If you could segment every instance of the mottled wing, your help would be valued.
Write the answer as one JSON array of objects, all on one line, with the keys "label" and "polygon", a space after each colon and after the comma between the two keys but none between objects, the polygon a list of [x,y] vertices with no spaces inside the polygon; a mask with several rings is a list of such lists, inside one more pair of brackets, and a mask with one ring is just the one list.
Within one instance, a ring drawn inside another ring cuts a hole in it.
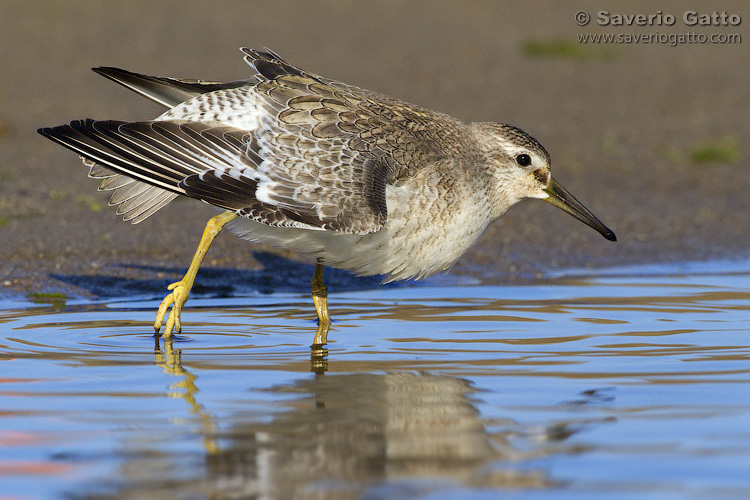
[{"label": "mottled wing", "polygon": [[[246,59],[257,71],[258,82],[254,88],[255,104],[263,110],[249,156],[256,166],[259,183],[255,198],[263,205],[250,207],[242,214],[256,219],[262,216],[263,208],[273,205],[313,219],[303,219],[306,223],[341,232],[363,234],[379,230],[387,218],[385,187],[408,175],[414,175],[418,169],[435,164],[441,157],[441,136],[433,134],[435,113],[394,100],[381,99],[375,94],[313,75],[290,65],[271,52],[246,51]],[[453,126],[454,121],[448,121],[446,128]]]},{"label": "mottled wing", "polygon": [[[116,78],[128,80],[127,87],[141,86],[140,93],[150,92],[167,105],[186,95],[198,94],[167,112],[160,120],[136,123],[81,121],[39,132],[81,154],[93,168],[91,175],[105,178],[102,188],[115,190],[113,202],[140,221],[180,194],[197,198],[268,225],[329,230],[353,234],[367,234],[381,229],[387,217],[386,187],[435,164],[447,156],[444,149],[464,146],[455,143],[460,122],[443,115],[364,90],[310,74],[285,62],[270,51],[245,51],[247,61],[256,69],[256,82],[203,92],[212,87],[189,81],[180,81],[172,95],[162,89],[178,81],[117,73]],[[222,121],[205,121],[208,110]],[[127,183],[122,174],[136,181]]]},{"label": "mottled wing", "polygon": [[[257,173],[262,178],[256,196],[260,202],[311,216],[324,229],[356,234],[366,234],[380,229],[387,218],[385,195],[386,184],[392,177],[392,165],[386,155],[373,154],[359,139],[360,129],[353,124],[357,117],[351,103],[332,94],[333,89],[298,69],[277,60],[257,59],[254,63],[260,81],[255,88],[256,99],[263,110],[258,129],[254,132]],[[242,214],[255,219],[263,213],[255,207],[251,207]]]},{"label": "mottled wing", "polygon": [[389,171],[388,182],[392,183],[407,175],[413,175],[418,169],[428,167],[446,156],[454,156],[450,150],[464,148],[468,145],[459,142],[462,135],[455,132],[464,126],[461,122],[449,116],[380,94],[310,73],[289,64],[272,51],[242,49],[246,60],[256,71],[257,84],[255,90],[265,101],[269,114],[275,113],[278,118],[277,127],[291,131],[303,130],[305,135],[315,141],[332,143],[345,142],[347,148],[354,152],[369,155],[387,164]]}]

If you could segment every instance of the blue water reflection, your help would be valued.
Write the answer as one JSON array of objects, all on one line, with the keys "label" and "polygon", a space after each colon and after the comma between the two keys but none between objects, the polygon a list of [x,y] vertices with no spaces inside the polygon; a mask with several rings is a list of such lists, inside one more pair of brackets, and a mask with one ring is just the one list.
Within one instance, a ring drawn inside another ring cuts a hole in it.
[{"label": "blue water reflection", "polygon": [[184,334],[172,343],[156,342],[150,334],[156,300],[71,301],[45,306],[4,301],[0,321],[0,492],[12,498],[72,496],[78,498],[495,498],[499,491],[511,491],[514,498],[699,498],[742,498],[750,495],[750,266],[742,262],[675,268],[638,268],[596,273],[561,274],[539,284],[519,286],[412,287],[333,293],[329,298],[334,321],[327,351],[311,356],[309,345],[316,328],[308,297],[294,293],[213,299],[192,299],[184,313]]}]

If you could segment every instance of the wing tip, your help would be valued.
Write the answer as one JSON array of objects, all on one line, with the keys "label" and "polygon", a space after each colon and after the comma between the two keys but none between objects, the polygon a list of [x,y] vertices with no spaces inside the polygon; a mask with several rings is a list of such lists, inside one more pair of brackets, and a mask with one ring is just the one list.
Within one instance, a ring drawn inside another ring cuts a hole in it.
[{"label": "wing tip", "polygon": [[148,77],[144,75],[120,68],[108,66],[98,66],[96,67],[92,67],[91,70],[96,73],[120,84],[120,79],[124,77]]},{"label": "wing tip", "polygon": [[95,124],[97,123],[95,119],[87,118],[85,119],[74,120],[66,124],[64,124],[52,127],[43,127],[37,129],[37,133],[52,140],[58,141],[64,137],[68,137],[72,134],[79,134],[83,130],[93,129]]},{"label": "wing tip", "polygon": [[60,142],[63,137],[70,135],[71,132],[75,131],[75,128],[73,126],[73,121],[72,123],[60,125],[52,127],[43,127],[36,130],[40,135],[56,142]]}]

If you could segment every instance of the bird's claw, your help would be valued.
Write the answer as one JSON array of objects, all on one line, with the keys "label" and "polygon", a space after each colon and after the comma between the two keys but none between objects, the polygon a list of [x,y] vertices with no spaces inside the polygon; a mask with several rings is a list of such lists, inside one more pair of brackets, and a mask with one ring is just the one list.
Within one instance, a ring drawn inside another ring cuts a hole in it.
[{"label": "bird's claw", "polygon": [[156,315],[156,320],[154,324],[155,333],[158,334],[161,328],[163,319],[169,306],[173,306],[168,316],[163,335],[164,338],[170,338],[173,332],[181,333],[181,314],[182,308],[189,298],[190,294],[190,286],[182,280],[171,284],[166,288],[172,291],[162,301]]}]

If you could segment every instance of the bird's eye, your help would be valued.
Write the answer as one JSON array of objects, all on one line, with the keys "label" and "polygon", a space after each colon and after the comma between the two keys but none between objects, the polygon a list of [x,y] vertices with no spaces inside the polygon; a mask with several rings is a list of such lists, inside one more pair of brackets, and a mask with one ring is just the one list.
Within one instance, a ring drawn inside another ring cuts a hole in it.
[{"label": "bird's eye", "polygon": [[518,165],[525,167],[530,165],[532,161],[530,156],[527,154],[518,154],[515,159]]}]

